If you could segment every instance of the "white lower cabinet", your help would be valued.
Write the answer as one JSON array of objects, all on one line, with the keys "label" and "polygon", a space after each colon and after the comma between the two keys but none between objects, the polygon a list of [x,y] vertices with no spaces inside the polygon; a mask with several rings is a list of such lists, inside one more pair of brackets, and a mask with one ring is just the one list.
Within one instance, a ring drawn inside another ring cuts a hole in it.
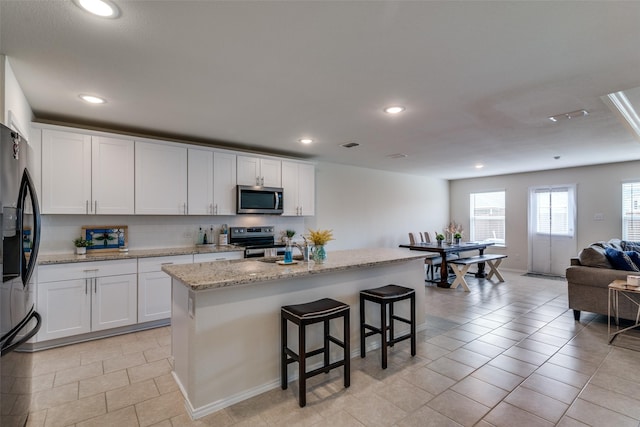
[{"label": "white lower cabinet", "polygon": [[133,324],[137,323],[137,267],[135,259],[127,260],[47,265],[38,267],[37,311],[41,314],[43,321],[42,326],[37,338],[38,342]]},{"label": "white lower cabinet", "polygon": [[169,318],[171,317],[171,278],[165,273],[161,271],[162,265],[193,263],[193,255],[181,255],[179,256],[156,257],[150,258],[140,258],[138,261],[138,323]]}]

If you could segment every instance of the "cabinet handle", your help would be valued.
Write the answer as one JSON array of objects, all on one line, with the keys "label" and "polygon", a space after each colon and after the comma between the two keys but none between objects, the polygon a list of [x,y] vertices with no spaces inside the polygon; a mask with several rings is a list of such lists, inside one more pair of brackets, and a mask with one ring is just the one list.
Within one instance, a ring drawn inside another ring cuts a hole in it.
[{"label": "cabinet handle", "polygon": [[95,272],[99,271],[99,268],[95,268],[97,269],[86,269],[82,271],[86,273],[91,272]]},{"label": "cabinet handle", "polygon": [[86,214],[90,213],[89,212],[89,202],[90,201],[86,200],[86,205],[85,210],[86,208]]},{"label": "cabinet handle", "polygon": [[94,293],[97,294],[97,278],[95,278],[93,279],[94,287]]},{"label": "cabinet handle", "polygon": [[94,209],[94,214],[97,214],[97,200],[95,200],[94,205],[95,206]]},{"label": "cabinet handle", "polygon": [[215,208],[214,213],[215,214],[217,215],[218,213],[218,206],[219,205],[215,204]]},{"label": "cabinet handle", "polygon": [[264,177],[261,177],[261,185],[264,186]]},{"label": "cabinet handle", "polygon": [[88,280],[90,279],[85,279],[85,295],[87,295],[88,291]]}]

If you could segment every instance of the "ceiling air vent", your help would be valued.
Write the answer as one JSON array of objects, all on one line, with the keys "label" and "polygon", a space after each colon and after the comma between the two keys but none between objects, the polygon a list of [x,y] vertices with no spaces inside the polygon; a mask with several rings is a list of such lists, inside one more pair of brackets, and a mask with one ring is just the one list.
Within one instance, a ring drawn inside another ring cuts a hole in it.
[{"label": "ceiling air vent", "polygon": [[348,143],[340,144],[341,147],[346,148],[352,148],[357,147],[361,144],[354,142],[346,142]]},{"label": "ceiling air vent", "polygon": [[399,159],[409,157],[405,154],[401,153],[393,153],[395,154],[390,154],[385,157],[387,157],[393,159]]}]

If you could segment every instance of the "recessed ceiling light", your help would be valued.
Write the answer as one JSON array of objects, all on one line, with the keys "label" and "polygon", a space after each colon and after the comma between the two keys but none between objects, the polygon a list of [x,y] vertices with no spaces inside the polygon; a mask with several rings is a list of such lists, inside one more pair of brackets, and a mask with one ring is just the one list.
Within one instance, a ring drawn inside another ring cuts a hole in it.
[{"label": "recessed ceiling light", "polygon": [[481,169],[485,166],[482,164],[476,164],[475,167],[477,169]]},{"label": "recessed ceiling light", "polygon": [[399,159],[406,158],[409,156],[403,153],[393,153],[395,154],[390,154],[386,156],[387,158],[394,159]]},{"label": "recessed ceiling light", "polygon": [[398,114],[404,111],[405,109],[405,107],[399,106],[392,106],[385,108],[383,111],[389,114]]},{"label": "recessed ceiling light", "polygon": [[311,144],[313,141],[313,139],[309,138],[303,138],[299,139],[299,142],[303,144]]},{"label": "recessed ceiling light", "polygon": [[108,0],[74,0],[74,3],[84,10],[97,16],[107,18],[117,18],[120,13],[119,9],[112,1]]},{"label": "recessed ceiling light", "polygon": [[90,95],[79,95],[80,99],[81,99],[86,102],[92,104],[102,104],[107,103],[105,102],[107,101],[102,98],[96,96]]},{"label": "recessed ceiling light", "polygon": [[555,123],[556,122],[563,120],[569,120],[575,118],[587,116],[589,114],[587,110],[581,109],[583,110],[579,110],[561,114],[550,116],[549,119],[550,120]]}]

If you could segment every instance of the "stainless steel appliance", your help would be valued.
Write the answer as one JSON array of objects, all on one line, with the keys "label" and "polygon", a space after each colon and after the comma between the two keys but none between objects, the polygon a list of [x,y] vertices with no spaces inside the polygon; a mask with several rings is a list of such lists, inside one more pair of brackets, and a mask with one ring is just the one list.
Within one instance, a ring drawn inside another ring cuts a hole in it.
[{"label": "stainless steel appliance", "polygon": [[283,213],[283,189],[275,187],[247,186],[237,185],[237,214],[268,214],[279,215]]},{"label": "stainless steel appliance", "polygon": [[1,265],[2,281],[0,295],[0,426],[7,427],[26,425],[30,407],[31,395],[31,353],[25,351],[25,343],[37,333],[41,324],[41,317],[34,309],[34,300],[31,280],[36,264],[40,239],[40,219],[38,202],[33,182],[27,167],[28,144],[19,134],[0,124],[0,213],[2,228]]},{"label": "stainless steel appliance", "polygon": [[275,242],[274,226],[263,226],[259,227],[231,227],[229,231],[229,243],[245,247],[245,258],[261,257],[268,256],[279,256],[284,255],[285,245]]}]

